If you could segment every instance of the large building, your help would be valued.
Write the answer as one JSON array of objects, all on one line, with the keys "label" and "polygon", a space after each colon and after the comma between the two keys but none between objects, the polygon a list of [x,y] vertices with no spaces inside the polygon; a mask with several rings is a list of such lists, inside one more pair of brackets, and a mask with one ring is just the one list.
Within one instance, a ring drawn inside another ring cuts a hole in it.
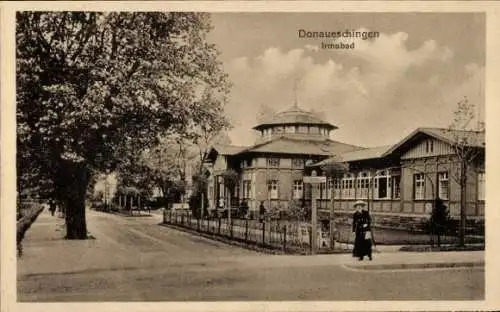
[{"label": "large building", "polygon": [[[206,156],[211,173],[208,186],[209,209],[213,210],[227,207],[228,195],[232,193],[231,205],[234,209],[244,201],[248,204],[251,216],[258,215],[261,202],[267,210],[273,207],[286,210],[291,200],[297,200],[309,207],[311,200],[310,188],[303,184],[303,176],[315,170],[324,175],[321,169],[330,163],[348,164],[348,171],[341,176],[320,186],[318,205],[321,217],[327,216],[334,202],[335,214],[348,216],[352,213],[354,201],[361,199],[368,202],[370,211],[379,225],[407,228],[416,227],[429,216],[435,197],[441,198],[449,208],[452,217],[459,218],[461,191],[459,183],[460,163],[457,158],[455,141],[478,155],[467,169],[466,204],[468,220],[481,223],[484,219],[484,196],[485,178],[484,161],[485,149],[484,132],[458,131],[436,128],[419,128],[394,145],[371,148],[365,148],[336,141],[330,138],[331,134],[337,127],[294,105],[290,108],[276,114],[269,120],[253,127],[260,135],[255,145],[246,147],[223,145],[214,146]],[[224,185],[223,173],[230,168],[238,173],[239,179],[231,193]]]}]

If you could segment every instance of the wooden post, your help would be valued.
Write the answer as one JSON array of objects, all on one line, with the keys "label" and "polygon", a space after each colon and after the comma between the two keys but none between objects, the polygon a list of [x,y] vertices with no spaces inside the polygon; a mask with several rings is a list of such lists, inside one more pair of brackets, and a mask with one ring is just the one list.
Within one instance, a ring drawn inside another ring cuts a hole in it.
[{"label": "wooden post", "polygon": [[203,218],[204,214],[204,210],[205,212],[204,205],[204,194],[202,190],[201,197],[201,210],[200,214]]},{"label": "wooden post", "polygon": [[263,221],[262,224],[262,244],[264,247],[265,243],[265,221]]},{"label": "wooden post", "polygon": [[[330,182],[331,184],[331,200],[330,221],[330,248],[333,250],[335,247],[335,218],[334,214],[335,210],[334,204],[335,205],[335,177],[332,177]],[[328,180],[327,182],[327,187],[328,185]]]},{"label": "wooden post", "polygon": [[245,219],[245,241],[248,241],[248,219]]},{"label": "wooden post", "polygon": [[233,221],[234,223],[233,219],[230,219],[230,225],[229,223],[230,229],[230,237],[233,238]]},{"label": "wooden post", "polygon": [[284,253],[286,253],[286,248],[287,232],[287,227],[285,223],[284,228],[284,234],[283,249]]},{"label": "wooden post", "polygon": [[317,201],[318,197],[317,190],[317,185],[319,184],[312,184],[312,192],[311,213],[311,228],[312,226],[311,235],[311,253],[314,254],[316,253],[317,233]]}]

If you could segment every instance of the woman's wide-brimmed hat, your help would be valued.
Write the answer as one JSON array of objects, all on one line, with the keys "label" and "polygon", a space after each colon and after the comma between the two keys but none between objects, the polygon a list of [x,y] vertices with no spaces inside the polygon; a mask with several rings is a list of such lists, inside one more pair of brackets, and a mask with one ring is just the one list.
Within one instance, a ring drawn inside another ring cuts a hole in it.
[{"label": "woman's wide-brimmed hat", "polygon": [[367,204],[366,202],[361,200],[357,200],[354,204],[354,207],[361,206],[366,206]]}]

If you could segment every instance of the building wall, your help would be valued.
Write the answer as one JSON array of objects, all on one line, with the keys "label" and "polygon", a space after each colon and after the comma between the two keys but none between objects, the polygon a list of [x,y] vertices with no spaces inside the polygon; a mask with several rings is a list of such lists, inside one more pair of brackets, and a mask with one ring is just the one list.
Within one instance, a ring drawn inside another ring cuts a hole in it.
[{"label": "building wall", "polygon": [[[450,213],[454,218],[460,215],[460,197],[461,191],[459,183],[459,172],[460,166],[456,158],[439,156],[440,157],[434,157],[406,160],[402,161],[402,179],[401,183],[402,189],[402,204],[403,208],[402,212],[407,213],[428,214],[432,209],[432,201],[438,193],[438,172],[447,172],[449,184],[449,196],[448,200],[444,200],[445,204],[449,206]],[[477,197],[477,187],[478,189],[477,176],[478,168],[475,166],[468,168],[466,194],[467,201],[466,212],[468,216],[484,216],[484,202],[479,201]],[[415,200],[414,195],[414,175],[418,173],[423,173],[425,178],[425,198],[422,200]]]},{"label": "building wall", "polygon": [[[449,198],[444,202],[449,207],[452,218],[458,219],[460,210],[460,188],[457,177],[459,166],[457,161],[450,154],[450,146],[435,140],[431,150],[424,141],[402,155],[400,168],[394,162],[391,168],[400,171],[400,198],[388,199],[376,199],[370,196],[361,199],[367,201],[371,212],[374,216],[375,224],[386,227],[411,229],[418,230],[422,223],[429,218],[438,189],[438,172],[448,172]],[[240,165],[241,175],[239,198],[243,200],[243,180],[251,180],[250,198],[248,204],[251,211],[257,212],[262,201],[266,209],[278,206],[285,209],[292,198],[294,180],[302,180],[304,173],[304,168],[292,168],[292,159],[289,155],[268,156],[281,158],[279,168],[268,168],[267,155],[256,155],[251,157],[247,155],[245,160],[252,160]],[[484,171],[484,158],[477,166],[471,166],[468,171],[467,198],[467,215],[470,222],[484,222],[484,201],[479,201],[477,197],[477,171]],[[357,195],[348,199],[342,198],[340,190],[336,190],[334,211],[340,216],[349,217],[353,211],[353,205],[356,200],[360,199]],[[414,200],[414,177],[415,173],[423,173],[425,178],[425,197],[421,200]],[[390,166],[386,163],[381,162],[378,164],[374,163],[352,166],[352,173],[356,176],[361,171],[369,171],[373,177],[377,170],[388,169],[381,166]],[[268,180],[279,180],[278,200],[270,200],[268,194]],[[215,162],[214,173],[227,169],[227,158],[220,155]],[[318,200],[318,208],[326,211],[330,210],[332,203],[330,198]],[[306,205],[310,205],[310,200],[307,196],[306,186],[302,186]]]}]

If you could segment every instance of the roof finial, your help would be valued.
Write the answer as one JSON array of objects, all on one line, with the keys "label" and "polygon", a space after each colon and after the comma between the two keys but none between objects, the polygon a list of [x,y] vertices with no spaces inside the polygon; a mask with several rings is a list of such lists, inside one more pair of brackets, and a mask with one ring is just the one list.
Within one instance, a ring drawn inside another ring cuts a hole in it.
[{"label": "roof finial", "polygon": [[294,93],[294,107],[297,108],[298,108],[298,104],[297,87],[299,79],[297,78],[294,83],[294,89],[293,87]]}]

